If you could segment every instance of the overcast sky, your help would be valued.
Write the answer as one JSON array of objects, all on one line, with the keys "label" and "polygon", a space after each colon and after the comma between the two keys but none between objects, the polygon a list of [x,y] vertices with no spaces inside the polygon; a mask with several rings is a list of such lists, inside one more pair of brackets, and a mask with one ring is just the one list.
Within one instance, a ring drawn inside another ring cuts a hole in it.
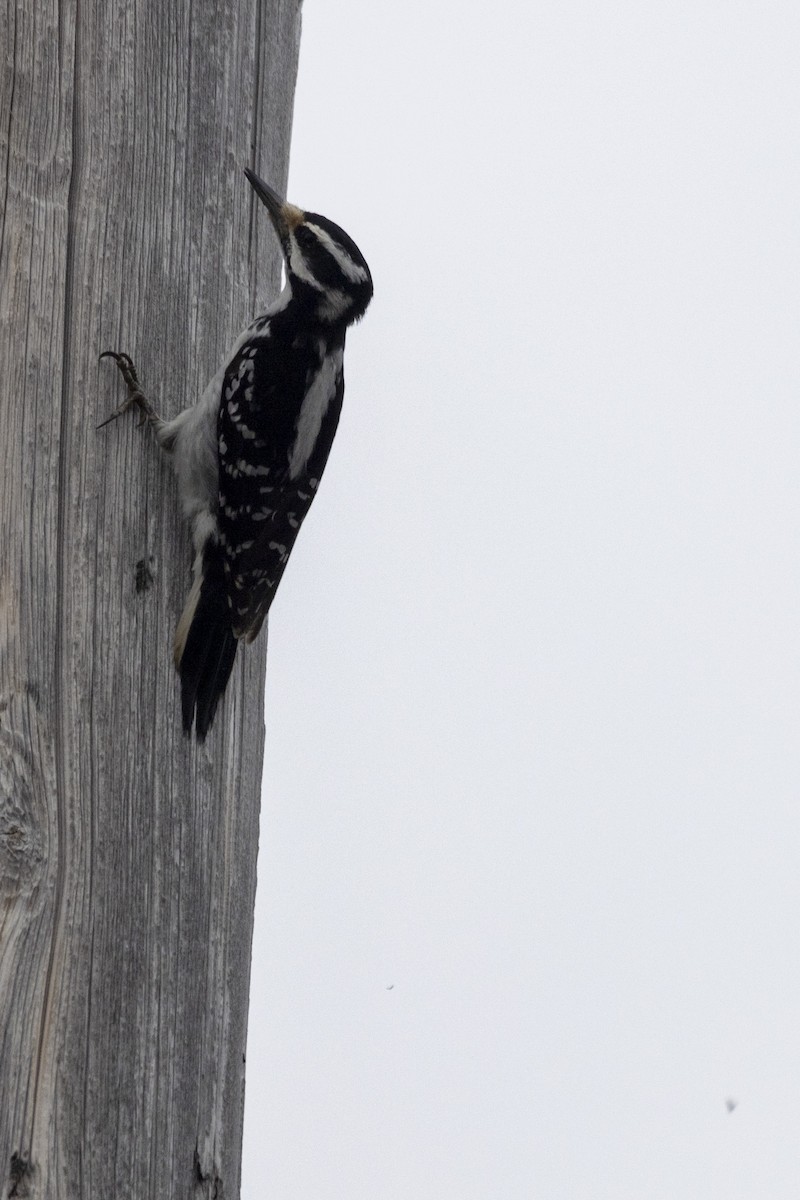
[{"label": "overcast sky", "polygon": [[318,500],[303,530],[270,619],[266,763],[250,1015],[243,1200],[795,1200],[800,1194],[800,513],[799,12],[796,2],[717,0],[480,4],[306,0],[288,198],[340,221],[361,246],[376,279],[373,307],[348,339],[344,416]]}]

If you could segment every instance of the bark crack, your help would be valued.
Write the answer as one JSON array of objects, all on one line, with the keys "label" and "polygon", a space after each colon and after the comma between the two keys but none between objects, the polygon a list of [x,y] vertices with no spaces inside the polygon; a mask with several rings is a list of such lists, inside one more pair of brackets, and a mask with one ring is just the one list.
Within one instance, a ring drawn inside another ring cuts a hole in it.
[{"label": "bark crack", "polygon": [[4,200],[2,214],[2,225],[0,225],[0,256],[5,246],[5,224],[8,207],[8,197],[11,168],[11,144],[12,122],[14,106],[16,78],[17,18],[16,4],[13,10],[13,28],[11,50],[11,82],[8,111],[7,132],[7,145],[5,179]]},{"label": "bark crack", "polygon": [[53,728],[56,786],[57,839],[53,921],[37,1049],[30,1126],[32,1143],[36,1124],[39,1087],[43,1069],[50,1013],[54,1000],[55,963],[63,931],[66,890],[66,824],[64,805],[66,783],[65,698],[66,543],[64,528],[68,512],[69,450],[68,387],[73,355],[71,331],[71,316],[75,286],[75,234],[77,203],[78,164],[81,150],[78,97],[79,91],[79,49],[81,2],[75,0],[71,132],[71,163],[67,202],[67,219],[63,324],[63,354],[59,422],[56,582],[55,636],[53,665],[55,704]]},{"label": "bark crack", "polygon": [[[259,174],[259,163],[255,160],[261,122],[261,95],[263,79],[262,50],[262,0],[255,0],[255,81],[250,144],[250,169]],[[256,237],[257,204],[251,191],[250,196],[250,215],[248,241],[248,256],[250,272],[250,290],[251,310],[255,311],[257,280],[257,256],[254,251],[254,244]]]}]

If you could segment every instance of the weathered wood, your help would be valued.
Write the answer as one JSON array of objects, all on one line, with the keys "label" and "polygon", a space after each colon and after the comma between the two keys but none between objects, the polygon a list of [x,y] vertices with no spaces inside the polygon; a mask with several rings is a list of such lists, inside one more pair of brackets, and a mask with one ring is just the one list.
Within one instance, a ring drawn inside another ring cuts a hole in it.
[{"label": "weathered wood", "polygon": [[144,385],[167,416],[196,397],[240,327],[279,283],[277,253],[267,222],[258,220],[241,166],[251,164],[280,187],[285,183],[300,22],[299,0],[73,0],[11,0],[0,20],[0,196],[6,195],[0,227],[0,1069],[0,1194],[70,1200],[238,1196],[247,1008],[263,733],[264,638],[241,656],[223,708],[204,748],[183,740],[170,645],[189,579],[190,551],[173,480],[152,439],[129,417],[95,430],[123,396],[116,370],[97,356],[106,347],[132,353]]}]

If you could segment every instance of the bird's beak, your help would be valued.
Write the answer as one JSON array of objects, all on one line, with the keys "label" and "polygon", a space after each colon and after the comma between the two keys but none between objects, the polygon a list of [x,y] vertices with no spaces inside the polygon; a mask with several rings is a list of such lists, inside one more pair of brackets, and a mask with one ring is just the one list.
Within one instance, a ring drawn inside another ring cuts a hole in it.
[{"label": "bird's beak", "polygon": [[265,206],[278,236],[282,243],[287,237],[289,232],[302,222],[305,214],[298,208],[286,202],[267,184],[249,168],[245,168],[244,172],[248,180],[258,197]]}]

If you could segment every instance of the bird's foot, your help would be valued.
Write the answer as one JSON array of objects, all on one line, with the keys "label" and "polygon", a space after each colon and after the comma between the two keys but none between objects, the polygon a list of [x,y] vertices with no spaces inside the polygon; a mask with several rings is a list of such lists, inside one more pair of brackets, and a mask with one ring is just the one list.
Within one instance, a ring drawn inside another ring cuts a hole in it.
[{"label": "bird's foot", "polygon": [[128,389],[128,398],[108,418],[96,428],[101,429],[134,406],[138,408],[142,416],[140,425],[147,423],[156,428],[160,426],[162,422],[146,395],[141,389],[136,370],[132,359],[127,354],[111,351],[106,351],[100,354],[100,359],[108,357],[114,360]]}]

